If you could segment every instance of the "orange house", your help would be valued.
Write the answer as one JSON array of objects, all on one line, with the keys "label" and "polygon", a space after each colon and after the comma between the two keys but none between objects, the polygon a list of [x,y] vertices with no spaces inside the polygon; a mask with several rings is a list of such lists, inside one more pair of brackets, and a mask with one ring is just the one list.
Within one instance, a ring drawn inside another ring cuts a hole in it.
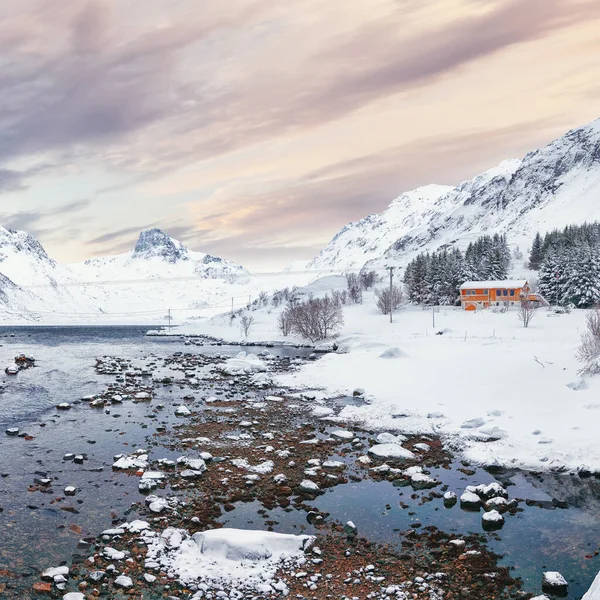
[{"label": "orange house", "polygon": [[518,304],[524,296],[530,297],[530,288],[526,280],[498,280],[494,281],[469,281],[460,286],[460,292],[461,306],[466,310],[475,310],[479,308],[486,308],[492,306],[508,306]]}]

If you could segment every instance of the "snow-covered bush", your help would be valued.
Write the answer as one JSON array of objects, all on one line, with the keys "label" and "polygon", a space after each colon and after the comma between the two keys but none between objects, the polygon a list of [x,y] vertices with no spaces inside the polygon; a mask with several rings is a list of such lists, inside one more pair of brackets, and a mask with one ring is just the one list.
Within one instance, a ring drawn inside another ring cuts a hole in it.
[{"label": "snow-covered bush", "polygon": [[375,290],[376,305],[383,314],[390,314],[390,309],[395,310],[402,304],[404,296],[402,288],[394,285],[390,288],[386,287]]},{"label": "snow-covered bush", "polygon": [[581,344],[577,352],[577,357],[584,365],[581,370],[583,373],[594,374],[600,372],[600,309],[597,308],[588,314],[586,321],[587,326],[586,330],[581,337]]}]

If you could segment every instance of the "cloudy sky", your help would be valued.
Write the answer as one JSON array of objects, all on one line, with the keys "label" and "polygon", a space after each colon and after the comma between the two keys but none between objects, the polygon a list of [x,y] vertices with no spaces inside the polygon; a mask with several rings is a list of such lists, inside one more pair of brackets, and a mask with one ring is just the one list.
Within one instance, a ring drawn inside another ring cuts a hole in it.
[{"label": "cloudy sky", "polygon": [[519,156],[576,126],[600,117],[600,2],[594,0],[220,0],[6,0],[0,6],[0,224],[36,234],[53,257],[68,262],[130,249],[142,229],[158,225],[193,249],[216,253],[258,270],[275,270],[294,260],[311,258],[345,223],[383,209],[398,193],[428,183],[456,184],[509,157]]}]

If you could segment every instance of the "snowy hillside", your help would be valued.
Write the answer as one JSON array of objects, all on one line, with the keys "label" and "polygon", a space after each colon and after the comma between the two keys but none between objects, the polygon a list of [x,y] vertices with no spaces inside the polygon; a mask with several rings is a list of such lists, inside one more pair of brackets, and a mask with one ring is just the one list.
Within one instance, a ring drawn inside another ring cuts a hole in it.
[{"label": "snowy hillside", "polygon": [[[572,223],[576,224],[600,219],[600,204],[596,201],[600,190],[600,119],[588,125],[571,131],[543,148],[528,154],[521,160],[510,160],[452,189],[433,187],[441,193],[427,197],[425,191],[433,188],[428,186],[401,195],[383,213],[367,217],[342,229],[329,244],[308,266],[315,269],[338,269],[359,268],[366,265],[371,268],[391,263],[403,266],[419,252],[434,250],[445,245],[464,247],[482,234],[507,233],[510,244],[524,250],[529,246],[536,231],[546,231]],[[422,197],[422,204],[405,199]]]},{"label": "snowy hillside", "polygon": [[412,231],[423,221],[429,221],[440,215],[446,214],[452,206],[452,200],[448,201],[448,195],[452,190],[451,186],[429,185],[405,193],[396,198],[383,213],[370,215],[359,221],[348,225],[342,229],[314,260],[309,263],[308,268],[321,269],[330,269],[361,268],[366,261],[380,257],[399,237]]}]

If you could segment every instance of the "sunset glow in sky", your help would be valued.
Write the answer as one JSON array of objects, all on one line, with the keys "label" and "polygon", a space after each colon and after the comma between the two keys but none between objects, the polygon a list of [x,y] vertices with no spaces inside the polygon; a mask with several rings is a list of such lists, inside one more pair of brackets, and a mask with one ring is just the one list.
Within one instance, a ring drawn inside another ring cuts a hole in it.
[{"label": "sunset glow in sky", "polygon": [[0,4],[0,224],[35,234],[53,257],[67,263],[130,249],[140,230],[157,225],[193,249],[224,256],[256,270],[275,270],[296,259],[311,259],[344,224],[385,208],[398,193],[428,183],[456,184],[509,157],[518,157],[571,129],[600,117],[600,2],[594,0],[264,0],[22,0]]}]

